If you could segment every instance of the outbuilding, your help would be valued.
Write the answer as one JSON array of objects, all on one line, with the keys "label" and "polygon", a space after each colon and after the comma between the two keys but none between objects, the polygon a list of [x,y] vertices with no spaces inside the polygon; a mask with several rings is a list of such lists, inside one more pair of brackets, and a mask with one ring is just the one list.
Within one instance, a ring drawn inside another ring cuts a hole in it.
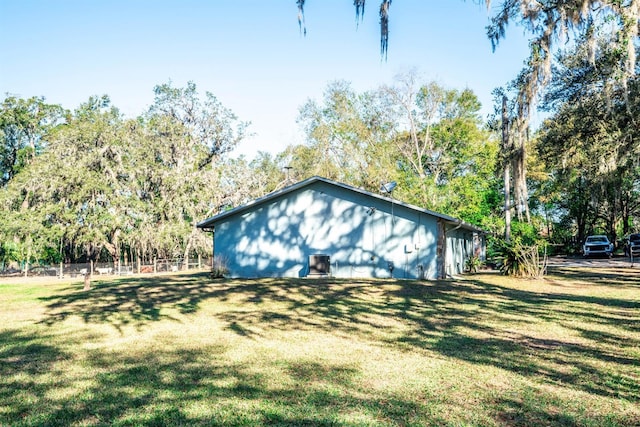
[{"label": "outbuilding", "polygon": [[466,261],[473,256],[484,257],[485,249],[484,233],[479,228],[452,217],[407,204],[393,198],[390,187],[381,187],[381,195],[317,176],[294,184],[238,207],[220,213],[199,223],[198,228],[213,232],[214,259],[224,264],[230,277],[294,277],[327,276],[343,278],[385,278],[428,279],[442,278],[463,272]]}]

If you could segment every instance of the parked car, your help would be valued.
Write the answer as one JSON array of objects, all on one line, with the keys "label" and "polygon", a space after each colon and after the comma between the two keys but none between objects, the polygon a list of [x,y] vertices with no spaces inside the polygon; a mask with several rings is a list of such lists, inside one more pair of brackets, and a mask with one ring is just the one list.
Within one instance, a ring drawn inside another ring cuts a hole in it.
[{"label": "parked car", "polygon": [[640,256],[640,233],[636,233],[630,235],[624,239],[624,252],[627,257],[631,256],[636,257]]},{"label": "parked car", "polygon": [[593,235],[587,237],[584,243],[583,248],[583,256],[588,257],[594,255],[601,255],[612,256],[613,250],[613,244],[611,243],[606,235]]}]

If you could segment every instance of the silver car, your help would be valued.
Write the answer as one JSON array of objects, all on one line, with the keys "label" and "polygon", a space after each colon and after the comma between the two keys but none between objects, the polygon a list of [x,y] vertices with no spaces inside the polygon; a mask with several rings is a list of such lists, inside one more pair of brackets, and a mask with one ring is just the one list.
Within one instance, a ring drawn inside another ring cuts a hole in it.
[{"label": "silver car", "polygon": [[593,235],[587,237],[583,246],[583,256],[588,257],[594,255],[601,255],[612,256],[613,250],[613,244],[611,243],[606,235]]}]

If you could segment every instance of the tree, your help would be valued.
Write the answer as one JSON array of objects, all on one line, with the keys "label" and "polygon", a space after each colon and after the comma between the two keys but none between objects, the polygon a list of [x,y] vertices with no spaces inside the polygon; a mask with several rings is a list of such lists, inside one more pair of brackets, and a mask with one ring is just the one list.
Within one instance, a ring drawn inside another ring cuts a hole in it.
[{"label": "tree", "polygon": [[44,187],[34,188],[33,206],[44,210],[44,219],[63,228],[67,239],[77,248],[81,248],[88,259],[97,259],[104,248],[113,259],[119,259],[120,246],[118,241],[128,220],[128,205],[127,172],[130,167],[126,154],[127,148],[126,129],[119,111],[111,105],[108,96],[91,98],[74,111],[67,124],[52,135],[50,145],[33,169],[28,171],[33,183],[37,180],[37,175],[48,176],[49,184],[56,183],[50,192]]},{"label": "tree", "polygon": [[[565,196],[561,198],[561,205],[576,224],[578,237],[580,241],[589,233],[595,230],[602,230],[615,239],[619,224],[621,232],[626,233],[630,230],[630,219],[633,213],[638,214],[638,190],[640,182],[638,174],[638,157],[625,150],[625,139],[630,138],[637,141],[639,135],[629,135],[626,120],[622,120],[620,115],[608,114],[606,104],[599,98],[583,99],[580,104],[567,103],[550,119],[542,126],[538,149],[542,157],[553,172],[553,177],[557,187],[562,188]],[[623,115],[627,107],[620,107],[616,113]]]},{"label": "tree", "polygon": [[371,92],[355,93],[348,82],[338,81],[330,83],[324,93],[322,103],[312,100],[307,101],[301,108],[298,121],[304,125],[308,142],[306,146],[288,147],[284,156],[289,159],[288,164],[297,178],[304,178],[314,175],[319,175],[375,191],[379,188],[380,182],[389,179],[385,174],[389,167],[382,167],[382,162],[389,162],[388,157],[377,151],[388,139],[390,126],[385,122],[380,101],[376,94]]},{"label": "tree", "polygon": [[496,189],[494,175],[497,145],[483,129],[478,113],[480,105],[475,95],[468,89],[459,91],[446,89],[435,83],[419,84],[417,73],[398,77],[397,84],[362,93],[355,93],[347,82],[336,82],[329,85],[321,102],[308,101],[301,110],[299,121],[305,125],[308,144],[288,148],[283,155],[298,180],[313,175],[322,175],[376,192],[384,182],[398,181],[394,196],[411,203],[454,215],[478,223],[482,221],[482,213],[488,214],[494,207]]},{"label": "tree", "polygon": [[184,240],[176,246],[182,248],[182,258],[186,264],[191,251],[195,248],[203,249],[209,246],[196,225],[212,207],[220,204],[201,194],[218,184],[219,175],[215,162],[234,148],[243,137],[248,123],[239,122],[234,114],[220,103],[212,93],[206,93],[204,101],[199,99],[195,83],[189,82],[185,88],[173,88],[170,83],[154,87],[155,99],[145,119],[151,133],[149,137],[154,141],[154,163],[164,172],[157,178],[162,185],[158,188],[162,202],[156,216],[165,219],[167,224],[183,225],[177,234]]},{"label": "tree", "polygon": [[198,96],[194,84],[190,83],[184,90],[165,85],[156,87],[156,101],[146,116],[133,120],[125,120],[107,97],[92,97],[67,117],[66,123],[47,134],[47,144],[0,192],[0,204],[7,212],[0,220],[0,232],[6,242],[12,242],[11,252],[25,262],[39,260],[51,262],[51,251],[72,260],[105,258],[118,262],[136,257],[173,257],[187,259],[193,253],[209,252],[209,241],[194,227],[208,212],[221,205],[227,196],[218,192],[224,156],[243,136],[246,124],[240,122],[209,93],[203,102]]},{"label": "tree", "polygon": [[509,98],[509,91],[518,93],[519,87],[517,78],[507,89],[499,88],[494,91],[494,117],[490,121],[489,126],[495,131],[499,131],[501,137],[500,156],[499,161],[503,177],[505,230],[504,234],[506,242],[510,241],[512,210],[515,207],[516,220],[531,223],[531,218],[529,206],[529,192],[527,182],[527,165],[529,130],[527,121],[522,119],[519,101],[517,97]]},{"label": "tree", "polygon": [[[551,2],[523,0],[500,1],[487,29],[487,35],[495,49],[506,33],[506,29],[510,23],[514,21],[525,28],[532,36],[526,76],[526,83],[521,94],[522,103],[532,107],[539,91],[547,82],[550,75],[553,51],[556,42],[566,37],[569,30],[575,33],[577,38],[584,37],[590,45],[595,39],[594,25],[603,22],[613,23],[610,27],[609,35],[612,46],[623,54],[620,66],[624,82],[635,74],[636,49],[634,43],[639,33],[640,8],[635,0],[560,0]],[[379,5],[381,55],[386,58],[389,38],[389,15],[391,0],[381,0]],[[296,0],[298,11],[298,22],[302,31],[306,34],[306,27],[304,23],[304,10],[305,0]],[[365,0],[354,0],[356,22],[364,16]],[[492,4],[491,0],[475,0],[484,3],[489,11]]]},{"label": "tree", "polygon": [[236,159],[225,159],[220,166],[220,176],[218,190],[220,196],[218,205],[207,214],[208,215],[225,210],[263,196],[271,192],[282,188],[295,182],[292,178],[287,176],[284,168],[286,165],[283,161],[282,155],[274,156],[266,152],[259,152],[255,158],[249,162],[242,156]]},{"label": "tree", "polygon": [[522,105],[532,106],[539,91],[549,81],[553,59],[553,49],[558,41],[567,37],[569,30],[573,32],[577,41],[583,41],[592,51],[598,37],[603,34],[596,30],[599,25],[606,22],[608,31],[606,35],[610,49],[620,51],[620,60],[618,66],[623,84],[635,75],[636,52],[635,45],[639,29],[640,9],[636,1],[604,0],[586,0],[582,1],[562,0],[554,2],[532,2],[525,0],[502,2],[487,29],[487,34],[495,48],[503,37],[510,22],[515,21],[524,27],[533,37],[530,43],[530,52],[520,96]]},{"label": "tree", "polygon": [[626,82],[619,79],[619,61],[623,56],[620,51],[611,50],[607,38],[600,38],[592,48],[581,43],[563,53],[554,69],[554,79],[546,94],[544,107],[556,112],[542,127],[537,149],[551,171],[555,185],[565,196],[559,198],[564,213],[575,224],[580,242],[589,233],[594,231],[605,232],[614,239],[619,232],[626,234],[633,228],[631,218],[638,213],[639,168],[638,127],[637,112],[640,108],[638,74]]},{"label": "tree", "polygon": [[[391,130],[391,137],[397,153],[397,163],[403,171],[402,186],[408,189],[406,194],[399,190],[408,201],[428,208],[455,215],[464,211],[465,218],[479,218],[464,207],[478,206],[485,190],[491,187],[495,157],[495,144],[483,130],[479,114],[480,102],[470,89],[458,90],[445,88],[434,82],[420,83],[417,73],[411,72],[397,77],[395,85],[381,87],[380,95],[384,106],[381,110]],[[475,203],[466,205],[461,195],[473,196]]]},{"label": "tree", "polygon": [[41,153],[46,145],[47,134],[64,121],[64,111],[59,105],[46,104],[43,98],[34,97],[27,99],[23,99],[10,96],[5,98],[0,107],[0,187],[5,185],[37,155]]},{"label": "tree", "polygon": [[73,250],[80,249],[89,259],[95,259],[105,247],[115,256],[112,242],[119,232],[117,216],[122,214],[119,207],[124,206],[123,175],[124,170],[121,140],[119,136],[121,119],[117,110],[109,107],[108,97],[93,97],[68,117],[64,126],[60,126],[48,134],[48,143],[42,154],[36,157],[10,181],[2,196],[10,222],[3,227],[7,237],[26,249],[21,256],[26,262],[46,258],[47,249],[54,248],[58,251],[62,241],[69,243]]}]

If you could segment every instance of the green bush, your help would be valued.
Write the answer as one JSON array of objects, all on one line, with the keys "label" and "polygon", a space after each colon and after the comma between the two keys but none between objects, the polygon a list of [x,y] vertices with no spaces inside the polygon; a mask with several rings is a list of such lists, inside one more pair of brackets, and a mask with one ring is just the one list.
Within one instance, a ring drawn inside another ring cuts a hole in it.
[{"label": "green bush", "polygon": [[523,244],[529,246],[537,245],[540,239],[539,231],[534,224],[529,223],[525,222],[513,221],[511,225],[511,234],[514,241],[519,240]]},{"label": "green bush", "polygon": [[478,256],[474,255],[470,257],[469,257],[465,263],[465,271],[470,273],[474,273],[478,271],[478,269],[482,266],[483,262],[482,261]]}]

